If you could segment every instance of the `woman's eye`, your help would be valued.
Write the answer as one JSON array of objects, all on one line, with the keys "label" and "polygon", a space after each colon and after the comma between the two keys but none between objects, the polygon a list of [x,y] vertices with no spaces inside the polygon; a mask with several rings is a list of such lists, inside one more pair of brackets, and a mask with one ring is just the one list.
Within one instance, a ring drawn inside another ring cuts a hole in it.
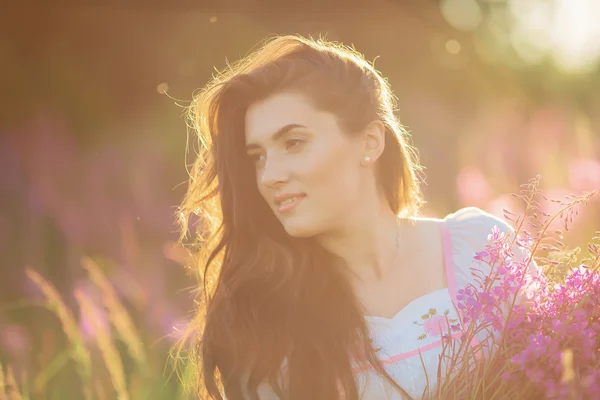
[{"label": "woman's eye", "polygon": [[303,140],[299,139],[290,139],[285,142],[286,151],[288,149],[294,148],[302,144]]},{"label": "woman's eye", "polygon": [[[300,145],[305,141],[302,139],[289,139],[284,142],[284,146],[286,151],[297,148]],[[253,164],[260,164],[265,162],[266,158],[266,154],[257,153],[255,154],[248,154],[248,157]]]},{"label": "woman's eye", "polygon": [[252,163],[257,164],[265,160],[262,158],[260,158],[265,156],[262,154],[252,154],[254,155],[249,155],[249,157],[252,162]]}]

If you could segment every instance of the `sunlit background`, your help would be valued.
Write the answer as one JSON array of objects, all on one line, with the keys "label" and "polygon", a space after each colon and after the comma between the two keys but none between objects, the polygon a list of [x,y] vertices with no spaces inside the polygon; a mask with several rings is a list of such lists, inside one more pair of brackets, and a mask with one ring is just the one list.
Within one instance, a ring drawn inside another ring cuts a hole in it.
[{"label": "sunlit background", "polygon": [[[180,399],[178,381],[168,378],[167,354],[175,327],[184,325],[192,306],[188,289],[194,284],[185,271],[185,253],[173,245],[178,235],[174,214],[186,187],[186,128],[181,109],[217,68],[243,56],[265,35],[292,33],[310,34],[354,45],[388,78],[398,98],[400,119],[411,133],[426,171],[424,215],[442,216],[468,204],[501,215],[504,208],[517,213],[522,205],[510,194],[539,173],[545,194],[558,199],[600,188],[600,0],[426,0],[312,1],[285,6],[283,1],[117,1],[73,2],[62,0],[51,6],[3,8],[0,13],[0,182],[2,190],[0,220],[0,364],[11,365],[22,392],[30,399],[80,399],[89,388],[93,398],[117,399],[98,338],[111,338],[123,365],[127,393],[131,399]],[[55,313],[47,309],[41,289],[24,272],[28,266],[54,285],[77,323],[92,362],[92,388],[82,380],[78,364],[69,357],[70,341]],[[120,302],[131,316],[138,338],[128,341],[114,325],[102,302],[106,293],[81,265],[83,256],[89,256],[110,281]],[[600,203],[597,199],[580,212],[564,242],[573,246],[583,244],[600,226]],[[131,342],[142,344],[147,369],[140,373]],[[81,311],[81,296],[92,301],[92,307]],[[557,206],[549,201],[541,205],[551,210]]]}]

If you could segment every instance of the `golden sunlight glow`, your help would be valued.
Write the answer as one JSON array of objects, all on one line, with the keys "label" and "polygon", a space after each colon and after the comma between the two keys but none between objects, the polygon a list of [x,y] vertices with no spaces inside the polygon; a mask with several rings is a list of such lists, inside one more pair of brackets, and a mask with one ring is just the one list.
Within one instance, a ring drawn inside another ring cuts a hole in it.
[{"label": "golden sunlight glow", "polygon": [[573,70],[586,69],[591,66],[600,54],[600,3],[596,0],[558,0],[555,15],[555,29],[553,37],[554,47],[554,57],[561,67],[567,70]]},{"label": "golden sunlight glow", "polygon": [[600,26],[597,22],[600,18],[600,3],[596,0],[530,0],[526,1],[518,0],[509,0],[509,11],[515,23],[510,34],[510,40],[519,56],[523,61],[533,64],[549,56],[564,72],[584,72],[592,67],[600,55]]}]

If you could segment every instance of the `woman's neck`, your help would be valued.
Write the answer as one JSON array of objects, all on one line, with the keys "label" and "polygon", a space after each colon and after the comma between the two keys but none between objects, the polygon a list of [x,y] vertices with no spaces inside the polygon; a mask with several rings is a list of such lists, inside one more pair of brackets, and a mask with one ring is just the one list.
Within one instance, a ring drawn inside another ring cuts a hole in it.
[{"label": "woman's neck", "polygon": [[[370,213],[364,212],[347,219],[336,229],[321,235],[316,239],[328,251],[342,258],[345,262],[351,280],[361,284],[376,284],[386,280],[390,272],[394,267],[407,236],[406,227],[398,218],[389,207],[383,207]],[[400,249],[397,245],[398,237],[400,241]]]}]

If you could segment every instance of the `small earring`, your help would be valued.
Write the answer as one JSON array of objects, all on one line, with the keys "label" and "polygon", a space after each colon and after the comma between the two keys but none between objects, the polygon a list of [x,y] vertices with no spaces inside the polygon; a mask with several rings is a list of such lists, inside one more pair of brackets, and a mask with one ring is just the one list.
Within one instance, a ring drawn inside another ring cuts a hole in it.
[{"label": "small earring", "polygon": [[364,159],[364,161],[368,163],[369,161],[370,163],[371,159],[369,156],[365,156]]}]

